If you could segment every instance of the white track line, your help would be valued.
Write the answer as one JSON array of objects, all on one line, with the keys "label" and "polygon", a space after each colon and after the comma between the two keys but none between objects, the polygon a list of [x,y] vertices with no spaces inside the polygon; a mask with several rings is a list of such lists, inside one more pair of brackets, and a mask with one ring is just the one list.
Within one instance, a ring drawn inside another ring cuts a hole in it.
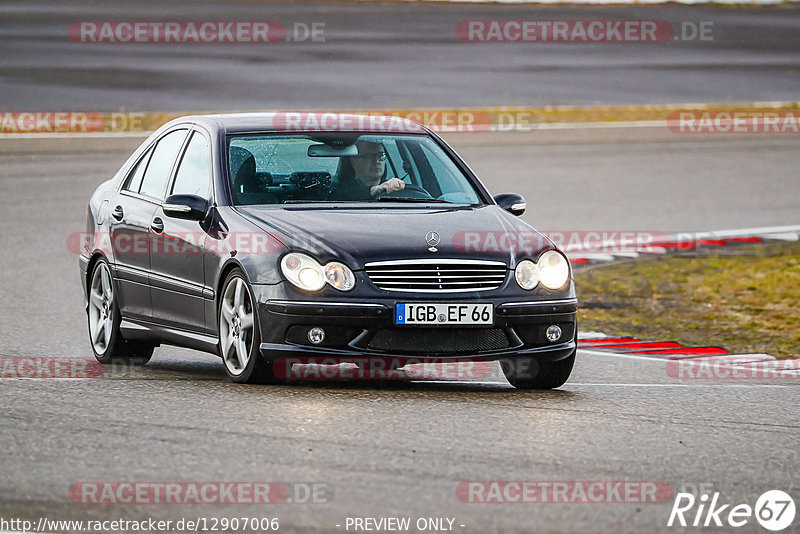
[{"label": "white track line", "polygon": [[[423,2],[436,3],[448,3],[453,2],[477,4],[530,4],[534,5],[543,4],[551,5],[566,4],[596,5],[619,4],[632,5],[636,6],[650,4],[664,4],[673,1],[678,4],[701,5],[708,5],[714,3],[736,6],[763,5],[781,5],[785,4],[790,5],[800,0],[422,0]],[[412,3],[419,0],[403,0]],[[359,0],[365,2],[367,2],[371,0]]]},{"label": "white track line", "polygon": [[579,383],[567,382],[564,386],[580,386],[595,387],[599,386],[618,387],[661,387],[668,388],[672,387],[687,388],[791,388],[795,389],[800,388],[800,385],[768,384],[689,384],[677,383],[673,384],[663,383]]},{"label": "white track line", "polygon": [[800,238],[797,233],[791,232],[785,233],[772,233],[761,236],[766,239],[773,240],[787,241],[792,242],[800,240]]},{"label": "white track line", "polygon": [[578,340],[596,340],[610,337],[605,334],[601,332],[595,331],[579,331],[578,336]]},{"label": "white track line", "polygon": [[[800,385],[782,384],[697,384],[675,383],[594,383],[568,382],[560,388],[561,389],[571,386],[584,387],[629,387],[678,388],[724,389],[727,388],[739,389],[776,388],[782,388],[799,389]],[[411,382],[418,384],[473,385],[490,386],[507,385],[506,382],[499,381],[495,382],[455,380],[450,381],[444,380],[416,380]]]},{"label": "white track line", "polygon": [[[780,361],[767,354],[738,354],[734,353],[724,354],[703,354],[693,355],[687,358],[670,358],[656,357],[606,351],[596,350],[596,347],[592,349],[585,349],[578,346],[578,351],[592,355],[597,355],[609,357],[622,358],[661,362],[666,363],[671,361],[676,362],[682,361],[687,362],[694,360],[704,360],[709,358],[726,359],[732,360],[732,363],[726,366],[740,366],[749,367],[753,363],[775,362]],[[773,359],[765,359],[743,360],[745,358],[758,356],[769,356]],[[669,353],[675,356],[686,356],[685,354],[675,353]],[[719,360],[710,360],[713,362]]]},{"label": "white track line", "polygon": [[[792,225],[788,226],[782,226],[760,227],[740,229],[720,230],[707,232],[687,233],[700,239],[719,237],[737,237],[760,236],[768,234],[793,233],[800,232],[800,225]],[[678,233],[676,236],[687,235]]]},{"label": "white track line", "polygon": [[664,363],[671,360],[665,358],[661,358],[628,354],[608,352],[589,349],[584,349],[578,346],[578,352],[587,353],[591,355],[595,355],[618,358],[622,358],[639,360],[652,361]]}]

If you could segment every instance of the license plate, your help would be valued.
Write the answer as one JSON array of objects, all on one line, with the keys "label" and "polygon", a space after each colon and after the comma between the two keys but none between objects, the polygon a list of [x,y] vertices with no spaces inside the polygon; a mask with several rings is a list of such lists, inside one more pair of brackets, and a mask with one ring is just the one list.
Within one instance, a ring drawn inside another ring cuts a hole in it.
[{"label": "license plate", "polygon": [[396,303],[395,323],[399,325],[493,325],[493,307],[492,303],[470,304],[448,303]]}]

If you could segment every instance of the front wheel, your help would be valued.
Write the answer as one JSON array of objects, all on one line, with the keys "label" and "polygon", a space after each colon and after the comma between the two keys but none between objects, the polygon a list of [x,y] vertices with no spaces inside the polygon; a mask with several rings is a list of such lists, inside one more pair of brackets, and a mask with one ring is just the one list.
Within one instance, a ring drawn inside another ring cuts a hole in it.
[{"label": "front wheel", "polygon": [[534,358],[526,357],[522,358],[501,360],[501,367],[506,378],[516,389],[553,389],[562,386],[568,379],[573,369],[577,348],[571,355],[564,359],[550,362],[541,362]]},{"label": "front wheel", "polygon": [[137,343],[124,339],[120,331],[121,315],[117,301],[108,265],[105,260],[99,260],[94,266],[88,291],[88,307],[87,312],[90,341],[95,358],[103,364],[122,363],[143,365],[147,363],[152,356],[154,348],[152,344]]},{"label": "front wheel", "polygon": [[240,270],[234,270],[228,276],[224,284],[218,313],[219,335],[219,353],[223,360],[228,377],[233,381],[239,383],[277,383],[272,364],[260,355],[261,336],[252,291]]}]

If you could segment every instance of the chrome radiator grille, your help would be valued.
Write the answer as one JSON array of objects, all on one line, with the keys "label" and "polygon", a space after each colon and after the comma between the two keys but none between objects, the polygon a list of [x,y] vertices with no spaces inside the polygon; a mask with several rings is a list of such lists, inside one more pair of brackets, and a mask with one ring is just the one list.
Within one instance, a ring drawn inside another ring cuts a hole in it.
[{"label": "chrome radiator grille", "polygon": [[444,293],[484,291],[495,289],[501,286],[507,274],[507,266],[502,262],[478,260],[438,259],[420,259],[374,262],[365,264],[366,272],[372,282],[381,289],[389,291]]}]

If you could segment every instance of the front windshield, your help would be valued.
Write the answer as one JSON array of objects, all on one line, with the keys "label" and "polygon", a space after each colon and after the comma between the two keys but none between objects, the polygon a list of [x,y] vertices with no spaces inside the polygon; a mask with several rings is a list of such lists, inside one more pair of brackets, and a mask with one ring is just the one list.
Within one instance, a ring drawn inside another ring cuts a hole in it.
[{"label": "front windshield", "polygon": [[283,204],[314,202],[395,202],[448,203],[466,205],[482,204],[479,195],[469,180],[441,148],[430,137],[422,135],[367,135],[336,133],[277,135],[267,134],[235,136],[229,137],[228,150],[229,173],[234,205]]}]

